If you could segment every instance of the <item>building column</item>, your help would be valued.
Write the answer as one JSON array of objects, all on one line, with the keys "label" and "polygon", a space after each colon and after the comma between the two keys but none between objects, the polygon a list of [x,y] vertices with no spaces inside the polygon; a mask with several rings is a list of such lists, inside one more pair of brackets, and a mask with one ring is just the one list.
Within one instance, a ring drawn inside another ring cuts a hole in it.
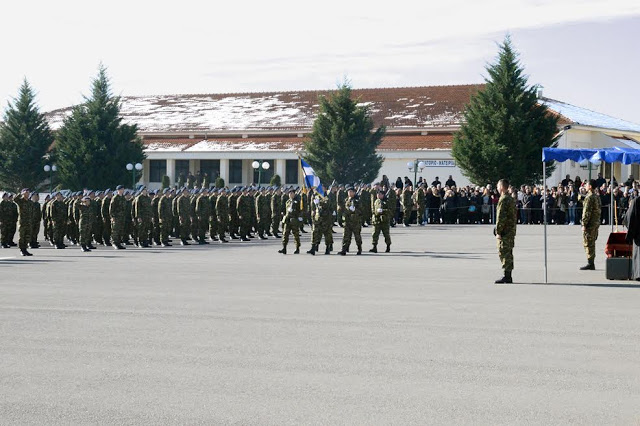
[{"label": "building column", "polygon": [[170,182],[170,186],[176,184],[175,179],[175,160],[173,159],[167,159],[166,162],[166,174],[169,178]]},{"label": "building column", "polygon": [[284,184],[285,180],[285,176],[286,160],[282,159],[276,159],[274,164],[275,168],[275,174],[277,174],[280,176],[282,184]]},{"label": "building column", "polygon": [[229,184],[229,159],[220,159],[220,176],[224,181],[226,186],[230,185]]}]

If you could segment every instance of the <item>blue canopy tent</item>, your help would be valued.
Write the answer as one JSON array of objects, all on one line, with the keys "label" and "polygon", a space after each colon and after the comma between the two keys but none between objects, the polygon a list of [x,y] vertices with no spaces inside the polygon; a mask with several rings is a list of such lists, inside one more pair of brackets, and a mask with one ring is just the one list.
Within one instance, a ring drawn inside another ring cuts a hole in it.
[{"label": "blue canopy tent", "polygon": [[[563,162],[568,160],[572,160],[580,163],[586,161],[593,163],[598,163],[602,162],[609,163],[621,163],[626,165],[633,164],[640,164],[640,150],[636,149],[621,147],[612,147],[614,148],[580,149],[543,148],[542,154],[544,185],[544,205],[543,209],[544,213],[544,232],[545,262],[544,267],[545,279],[545,283],[548,283],[547,257],[547,213],[546,204],[547,199],[546,186],[546,162],[551,161]],[[612,189],[611,194],[612,201],[610,206],[614,206]],[[611,173],[611,182],[613,179],[613,167]],[[612,230],[615,222],[611,219]]]}]

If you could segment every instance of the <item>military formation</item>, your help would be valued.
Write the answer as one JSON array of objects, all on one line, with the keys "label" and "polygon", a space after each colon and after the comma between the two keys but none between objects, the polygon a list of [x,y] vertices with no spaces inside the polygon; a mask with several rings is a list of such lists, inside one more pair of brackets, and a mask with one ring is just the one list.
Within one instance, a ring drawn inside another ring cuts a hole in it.
[{"label": "military formation", "polygon": [[[55,192],[40,202],[38,194],[25,189],[17,194],[4,192],[0,204],[0,241],[3,248],[18,247],[23,256],[31,256],[29,249],[39,249],[38,236],[42,225],[45,241],[58,250],[77,245],[83,252],[90,252],[100,245],[123,251],[129,244],[142,248],[154,246],[169,247],[176,239],[184,246],[193,244],[228,243],[231,239],[247,242],[253,239],[282,238],[281,254],[287,254],[288,238],[293,237],[296,254],[300,253],[300,233],[306,233],[305,226],[311,225],[312,245],[307,253],[315,256],[324,237],[325,254],[332,254],[334,227],[339,225],[345,229],[339,255],[346,255],[354,238],[358,255],[362,253],[361,227],[371,225],[375,228],[371,252],[377,253],[378,238],[381,231],[385,239],[386,253],[390,251],[391,242],[389,232],[395,200],[390,200],[391,190],[382,185],[362,185],[358,187],[334,186],[324,196],[312,189],[271,187],[199,188],[168,188],[152,192],[143,187],[135,191],[118,186],[115,190],[70,192]],[[18,232],[18,243],[13,242]]]}]

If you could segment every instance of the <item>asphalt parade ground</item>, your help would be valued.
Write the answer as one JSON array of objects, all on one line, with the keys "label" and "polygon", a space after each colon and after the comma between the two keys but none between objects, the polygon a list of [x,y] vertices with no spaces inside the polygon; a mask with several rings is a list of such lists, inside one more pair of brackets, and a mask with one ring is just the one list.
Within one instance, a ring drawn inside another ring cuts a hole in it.
[{"label": "asphalt parade ground", "polygon": [[[392,229],[392,254],[369,254],[371,227],[363,230],[365,254],[356,257],[354,245],[346,257],[331,255],[308,256],[309,234],[304,235],[301,255],[278,255],[279,240],[183,247],[116,250],[102,247],[86,255],[74,247],[57,251],[45,244],[29,258],[20,257],[17,248],[0,250],[0,424],[141,424],[232,424],[236,425],[367,424],[640,424],[640,282],[605,280],[604,245],[609,228],[601,227],[595,271],[577,271],[586,262],[578,226],[549,226],[549,282],[543,285],[543,242],[541,226],[519,226],[516,239],[514,285],[493,285],[501,275],[491,226],[416,226]],[[342,232],[337,227],[336,249]]]}]

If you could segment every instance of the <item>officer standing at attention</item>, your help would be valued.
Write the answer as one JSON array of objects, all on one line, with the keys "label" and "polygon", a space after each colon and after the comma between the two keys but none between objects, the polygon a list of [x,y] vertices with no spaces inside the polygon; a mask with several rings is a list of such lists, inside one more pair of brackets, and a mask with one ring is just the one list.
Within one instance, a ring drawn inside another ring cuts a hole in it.
[{"label": "officer standing at attention", "polygon": [[498,252],[504,272],[504,276],[500,279],[495,281],[495,284],[512,283],[512,271],[514,266],[513,257],[513,249],[516,232],[517,214],[514,198],[509,193],[509,181],[506,179],[502,179],[498,182],[497,189],[501,195],[496,210],[496,220],[495,233],[497,241]]},{"label": "officer standing at attention", "polygon": [[599,227],[601,223],[601,201],[599,196],[595,194],[596,180],[590,180],[586,187],[588,194],[583,203],[582,223],[583,239],[583,243],[587,256],[588,263],[579,270],[595,270],[595,246],[598,235]]},{"label": "officer standing at attention", "polygon": [[361,229],[362,225],[360,211],[359,201],[355,195],[356,193],[354,188],[350,186],[346,189],[348,198],[345,200],[343,208],[344,224],[343,232],[342,250],[336,254],[345,256],[349,249],[351,241],[352,234],[355,238],[358,250],[356,254],[361,256],[362,252],[362,248]]},{"label": "officer standing at attention", "polygon": [[300,207],[300,202],[296,199],[295,188],[289,188],[288,193],[288,199],[285,206],[285,214],[283,218],[283,227],[282,240],[283,248],[277,252],[284,254],[288,254],[286,250],[290,233],[293,233],[295,241],[296,247],[294,254],[299,254],[300,240],[300,220],[299,218],[301,214]]},{"label": "officer standing at attention", "polygon": [[13,201],[17,206],[18,212],[19,234],[19,239],[18,246],[23,257],[24,256],[32,256],[32,254],[27,251],[27,245],[31,242],[32,222],[32,203],[30,200],[30,193],[28,189],[23,189],[20,194],[16,195]]}]

